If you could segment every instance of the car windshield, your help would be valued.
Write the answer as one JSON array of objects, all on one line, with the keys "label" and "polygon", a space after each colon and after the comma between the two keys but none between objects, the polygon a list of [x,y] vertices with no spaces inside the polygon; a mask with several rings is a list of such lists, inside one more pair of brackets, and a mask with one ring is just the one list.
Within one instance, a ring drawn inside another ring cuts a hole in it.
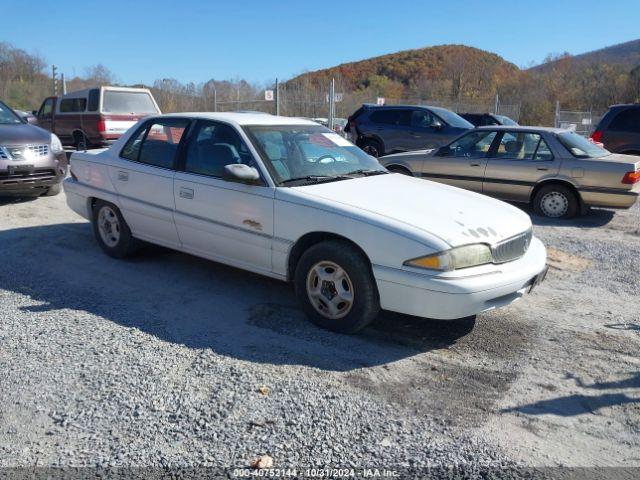
[{"label": "car windshield", "polygon": [[564,132],[557,135],[558,138],[565,148],[574,156],[580,158],[596,158],[610,155],[609,151],[600,147],[586,138],[574,132]]},{"label": "car windshield", "polygon": [[453,127],[468,129],[474,128],[474,125],[469,122],[457,114],[451,111],[442,108],[436,107],[429,107],[433,112],[448,124]]},{"label": "car windshield", "polygon": [[23,123],[21,119],[10,110],[4,103],[0,102],[0,124],[19,124]]},{"label": "car windshield", "polygon": [[104,113],[137,114],[150,114],[159,113],[149,93],[145,92],[133,92],[106,90],[104,93],[102,110]]},{"label": "car windshield", "polygon": [[385,169],[372,157],[336,133],[320,125],[294,125],[292,126],[246,126],[245,130],[263,159],[276,183],[289,185],[310,183],[321,181],[348,179],[349,176],[387,173]]},{"label": "car windshield", "polygon": [[519,124],[510,118],[506,116],[502,115],[494,115],[494,116],[502,125],[511,126],[518,126]]}]

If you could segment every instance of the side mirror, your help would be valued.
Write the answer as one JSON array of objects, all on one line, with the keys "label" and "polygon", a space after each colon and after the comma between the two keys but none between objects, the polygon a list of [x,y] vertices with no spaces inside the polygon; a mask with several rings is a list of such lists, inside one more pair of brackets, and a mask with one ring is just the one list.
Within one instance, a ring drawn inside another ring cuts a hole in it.
[{"label": "side mirror", "polygon": [[450,149],[447,145],[440,147],[436,150],[435,155],[435,156],[442,157],[448,156],[450,153]]},{"label": "side mirror", "polygon": [[223,178],[228,181],[251,184],[257,182],[260,178],[259,172],[256,169],[245,164],[229,164],[224,167]]},{"label": "side mirror", "polygon": [[443,124],[440,121],[436,120],[431,125],[433,129],[439,130],[443,128]]}]

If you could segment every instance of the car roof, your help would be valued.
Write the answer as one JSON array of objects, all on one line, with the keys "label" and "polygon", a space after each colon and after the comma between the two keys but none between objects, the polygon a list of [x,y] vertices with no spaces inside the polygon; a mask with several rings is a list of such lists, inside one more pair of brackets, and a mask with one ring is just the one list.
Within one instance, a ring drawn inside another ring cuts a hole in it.
[{"label": "car roof", "polygon": [[305,119],[294,117],[277,116],[263,113],[245,112],[182,112],[180,113],[174,113],[152,116],[146,118],[164,118],[168,117],[175,118],[190,118],[197,119],[216,120],[234,124],[237,126],[250,125],[305,125],[318,126],[318,123]]},{"label": "car roof", "polygon": [[529,132],[533,131],[553,133],[556,134],[560,133],[569,132],[569,130],[560,128],[539,126],[521,126],[497,125],[492,126],[484,126],[476,127],[475,130],[485,130],[508,131],[516,131]]}]

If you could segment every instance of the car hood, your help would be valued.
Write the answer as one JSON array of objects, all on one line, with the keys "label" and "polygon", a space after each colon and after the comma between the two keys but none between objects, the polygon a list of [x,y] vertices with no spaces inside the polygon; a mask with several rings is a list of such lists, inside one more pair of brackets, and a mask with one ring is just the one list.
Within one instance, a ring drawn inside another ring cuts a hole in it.
[{"label": "car hood", "polygon": [[434,235],[452,247],[477,242],[493,244],[523,232],[532,227],[529,216],[516,207],[483,195],[438,183],[398,174],[382,175],[290,188],[296,196],[321,203],[323,208],[341,209],[351,214],[356,213],[370,221],[374,221],[412,233],[423,232],[426,240]]},{"label": "car hood", "polygon": [[10,124],[8,125],[0,125],[0,145],[6,144],[7,145],[50,143],[51,133],[43,129],[30,124]]}]

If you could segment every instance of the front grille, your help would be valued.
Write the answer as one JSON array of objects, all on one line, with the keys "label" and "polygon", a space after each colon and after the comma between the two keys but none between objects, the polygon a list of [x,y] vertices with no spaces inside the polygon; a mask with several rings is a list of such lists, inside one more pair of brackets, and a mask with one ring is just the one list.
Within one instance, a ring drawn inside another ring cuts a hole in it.
[{"label": "front grille", "polygon": [[0,182],[5,185],[7,184],[26,183],[39,181],[53,179],[56,175],[55,169],[37,169],[29,172],[18,172],[10,174],[6,171],[0,172]]},{"label": "front grille", "polygon": [[527,231],[503,241],[492,247],[493,259],[494,263],[503,263],[515,260],[523,256],[528,249],[532,239],[532,229],[527,230]]},{"label": "front grille", "polygon": [[9,146],[0,149],[0,159],[11,160],[28,160],[46,156],[49,154],[49,145],[45,144],[39,144],[37,145],[31,145]]}]

